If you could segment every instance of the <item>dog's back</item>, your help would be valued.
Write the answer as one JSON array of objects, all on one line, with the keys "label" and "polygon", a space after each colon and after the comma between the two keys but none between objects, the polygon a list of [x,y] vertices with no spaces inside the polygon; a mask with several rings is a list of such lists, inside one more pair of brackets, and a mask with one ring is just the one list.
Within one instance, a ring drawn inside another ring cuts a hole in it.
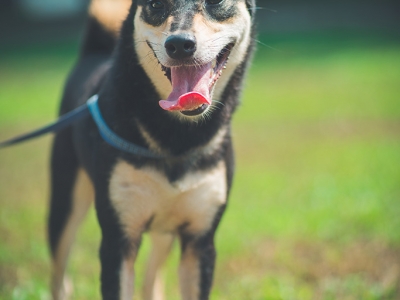
[{"label": "dog's back", "polygon": [[112,55],[116,47],[122,24],[128,14],[132,1],[130,0],[92,0],[89,7],[86,29],[83,38],[81,47],[76,65],[70,75],[65,88],[60,114],[64,114],[88,99],[89,95],[98,91],[100,83],[110,67]]}]

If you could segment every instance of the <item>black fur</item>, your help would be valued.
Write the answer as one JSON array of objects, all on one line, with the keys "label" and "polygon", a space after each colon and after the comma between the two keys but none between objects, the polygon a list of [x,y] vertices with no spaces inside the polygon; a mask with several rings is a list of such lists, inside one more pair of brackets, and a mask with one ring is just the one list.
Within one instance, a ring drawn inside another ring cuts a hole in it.
[{"label": "black fur", "polygon": [[[253,42],[248,48],[245,60],[235,71],[223,93],[223,105],[213,111],[207,121],[183,123],[158,106],[159,97],[146,73],[139,64],[133,41],[134,24],[133,20],[136,12],[135,0],[127,18],[122,27],[120,37],[118,41],[94,19],[89,20],[88,29],[79,60],[67,83],[60,111],[63,114],[82,104],[93,94],[99,94],[99,106],[105,120],[111,129],[123,138],[143,147],[148,147],[137,128],[136,121],[140,122],[162,148],[172,154],[170,158],[160,160],[135,156],[119,151],[103,141],[92,119],[88,118],[63,131],[56,136],[53,147],[51,208],[48,227],[51,249],[54,256],[57,250],[57,244],[71,211],[71,193],[78,167],[85,169],[94,185],[96,194],[95,205],[102,232],[100,255],[102,270],[101,278],[103,299],[119,299],[119,271],[122,261],[138,249],[140,241],[128,241],[109,198],[108,185],[116,161],[121,158],[138,168],[149,166],[157,169],[164,174],[170,182],[175,182],[189,172],[210,169],[221,161],[225,162],[227,172],[228,192],[231,186],[234,168],[234,161],[230,130],[225,137],[221,147],[211,154],[205,155],[195,150],[210,141],[222,126],[230,127],[230,120],[238,104],[244,76],[253,48]],[[185,223],[179,229],[183,253],[187,247],[194,247],[199,256],[201,264],[201,300],[208,299],[210,291],[215,260],[214,237],[215,231],[225,209],[223,204],[216,216],[211,230],[204,236],[190,236],[185,233]],[[206,9],[213,20],[225,20],[235,15],[236,9],[228,6],[229,0],[224,0],[221,5],[222,10],[214,11],[217,7],[210,7]],[[165,13],[153,11],[144,0],[138,1],[145,6],[142,16],[143,20],[155,26],[165,19]],[[197,1],[176,0],[182,9],[195,11],[199,5]],[[191,18],[186,14],[183,19],[176,20],[176,28],[185,28]],[[144,230],[149,228],[154,218],[150,218],[145,226]],[[246,4],[254,6],[250,0]]]},{"label": "black fur", "polygon": [[184,0],[178,0],[171,3],[168,1],[160,1],[163,3],[163,7],[159,9],[153,9],[152,4],[159,1],[153,1],[139,0],[139,4],[143,6],[143,10],[141,16],[144,21],[153,26],[160,26],[170,14],[174,18],[171,29],[171,33],[178,30],[187,30],[192,26],[193,16],[197,13],[201,13],[204,6],[206,13],[207,11],[206,17],[210,19],[210,20],[222,22],[234,17],[237,13],[237,8],[236,4],[241,0],[224,0],[217,4],[212,4],[199,0],[192,0],[188,1]]},{"label": "black fur", "polygon": [[103,54],[108,55],[114,51],[116,41],[116,37],[108,32],[94,17],[90,17],[87,24],[87,29],[85,33],[84,41],[82,47],[81,54],[83,57],[88,55],[99,54]]},{"label": "black fur", "polygon": [[53,255],[55,254],[57,245],[60,237],[72,208],[71,200],[73,187],[74,185],[78,166],[78,162],[73,150],[71,138],[71,129],[66,129],[65,131],[56,136],[53,144],[52,157],[52,184],[51,188],[52,194],[50,206],[51,214],[49,217],[49,238],[50,248]]}]

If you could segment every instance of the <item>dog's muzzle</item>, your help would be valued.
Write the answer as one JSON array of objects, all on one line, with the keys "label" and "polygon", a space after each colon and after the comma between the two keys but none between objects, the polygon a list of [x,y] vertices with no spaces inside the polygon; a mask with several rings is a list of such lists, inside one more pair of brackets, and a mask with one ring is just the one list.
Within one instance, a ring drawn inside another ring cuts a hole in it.
[{"label": "dog's muzzle", "polygon": [[196,38],[191,33],[181,33],[183,34],[172,35],[167,38],[164,45],[166,52],[176,66],[167,67],[162,65],[162,69],[172,85],[172,91],[166,100],[161,100],[159,103],[162,109],[169,111],[178,111],[187,116],[196,116],[205,112],[212,103],[212,94],[214,87],[227,63],[234,43],[230,43],[223,48],[213,60],[202,64],[196,63],[195,56],[197,48]]}]

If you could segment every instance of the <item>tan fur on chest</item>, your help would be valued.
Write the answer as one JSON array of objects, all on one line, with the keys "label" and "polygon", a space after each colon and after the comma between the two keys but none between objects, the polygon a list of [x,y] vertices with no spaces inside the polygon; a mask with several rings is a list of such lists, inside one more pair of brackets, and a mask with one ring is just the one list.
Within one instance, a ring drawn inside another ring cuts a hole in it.
[{"label": "tan fur on chest", "polygon": [[154,169],[146,168],[138,169],[124,161],[120,161],[115,166],[111,176],[110,185],[110,199],[118,215],[127,235],[131,238],[137,238],[143,231],[147,223],[151,220],[150,230],[160,232],[175,232],[181,225],[186,225],[185,230],[189,233],[200,234],[210,229],[218,209],[225,203],[227,194],[226,171],[224,162],[220,162],[216,167],[210,170],[191,173],[174,183],[170,183],[164,175]]}]

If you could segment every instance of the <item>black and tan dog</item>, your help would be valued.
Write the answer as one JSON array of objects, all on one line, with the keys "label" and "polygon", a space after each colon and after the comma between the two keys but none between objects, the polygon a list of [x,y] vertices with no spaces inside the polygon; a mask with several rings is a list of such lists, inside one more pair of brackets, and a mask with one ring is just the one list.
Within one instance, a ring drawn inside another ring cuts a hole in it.
[{"label": "black and tan dog", "polygon": [[160,291],[158,270],[166,258],[175,237],[179,238],[182,250],[179,272],[182,300],[208,299],[212,283],[216,252],[214,246],[214,234],[226,206],[233,175],[234,162],[230,132],[231,116],[238,104],[243,79],[253,47],[253,28],[254,0],[132,0],[92,0],[86,36],[79,59],[67,83],[60,113],[63,114],[82,104],[95,93],[99,96],[99,108],[108,126],[119,136],[164,157],[160,159],[133,155],[117,149],[105,142],[92,119],[88,118],[61,132],[55,137],[52,156],[52,188],[48,230],[52,255],[52,298],[59,300],[68,298],[68,288],[64,278],[68,254],[78,226],[94,199],[102,236],[100,251],[102,298],[108,300],[133,299],[133,267],[143,233],[149,232],[153,246],[145,278],[143,299],[148,300],[164,299]]}]

